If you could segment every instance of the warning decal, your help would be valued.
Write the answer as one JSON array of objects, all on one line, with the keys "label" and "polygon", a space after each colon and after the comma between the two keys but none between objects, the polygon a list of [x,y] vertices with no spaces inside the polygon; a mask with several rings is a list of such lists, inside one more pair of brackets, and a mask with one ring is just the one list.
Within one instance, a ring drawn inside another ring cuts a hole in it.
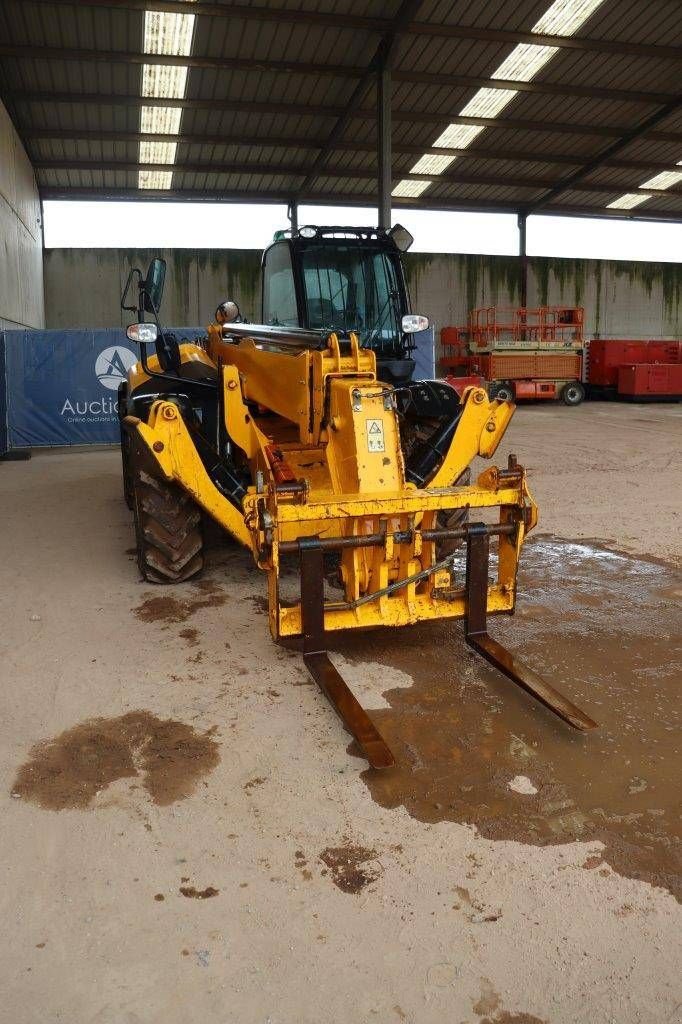
[{"label": "warning decal", "polygon": [[369,419],[366,421],[367,427],[367,444],[368,452],[385,452],[384,433],[383,419]]}]

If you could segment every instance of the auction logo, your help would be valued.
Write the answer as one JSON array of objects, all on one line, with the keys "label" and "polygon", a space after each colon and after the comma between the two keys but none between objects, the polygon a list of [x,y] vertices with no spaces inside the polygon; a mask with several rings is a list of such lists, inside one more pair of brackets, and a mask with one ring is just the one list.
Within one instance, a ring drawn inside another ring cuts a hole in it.
[{"label": "auction logo", "polygon": [[115,346],[104,349],[98,356],[95,363],[95,373],[99,382],[106,388],[113,391],[117,391],[119,384],[127,378],[128,371],[136,361],[134,353],[122,346]]}]

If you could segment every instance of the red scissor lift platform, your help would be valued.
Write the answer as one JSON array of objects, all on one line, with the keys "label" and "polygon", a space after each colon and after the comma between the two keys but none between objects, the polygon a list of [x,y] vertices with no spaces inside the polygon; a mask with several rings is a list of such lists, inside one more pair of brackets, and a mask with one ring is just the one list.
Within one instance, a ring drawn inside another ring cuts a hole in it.
[{"label": "red scissor lift platform", "polygon": [[584,311],[582,307],[544,306],[535,308],[515,307],[484,307],[471,310],[467,327],[446,327],[441,330],[441,342],[445,351],[441,363],[451,383],[480,373],[492,395],[513,399],[555,399],[561,397],[567,405],[578,405],[584,397],[582,382],[584,341],[583,336]]}]

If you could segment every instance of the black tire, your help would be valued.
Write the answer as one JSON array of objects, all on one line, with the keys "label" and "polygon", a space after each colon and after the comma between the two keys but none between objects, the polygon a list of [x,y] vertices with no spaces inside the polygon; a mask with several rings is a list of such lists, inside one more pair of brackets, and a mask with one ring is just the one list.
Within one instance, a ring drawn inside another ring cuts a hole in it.
[{"label": "black tire", "polygon": [[566,406],[577,406],[582,402],[585,396],[585,391],[581,383],[577,381],[573,381],[566,384],[561,391],[561,399]]},{"label": "black tire", "polygon": [[132,511],[134,507],[133,483],[131,465],[131,442],[130,437],[123,427],[122,421],[127,412],[126,408],[127,394],[127,385],[124,381],[118,388],[118,414],[120,429],[120,440],[123,487],[123,494],[126,505]]},{"label": "black tire", "polygon": [[494,398],[502,400],[513,401],[514,395],[513,389],[511,385],[505,383],[497,386],[494,392]]},{"label": "black tire", "polygon": [[[453,510],[443,510],[438,513],[436,523],[437,529],[456,529],[462,527],[468,520],[468,509],[455,509]],[[461,547],[463,540],[456,538],[452,539],[441,539],[436,542],[436,560],[440,561],[456,551]],[[454,482],[454,486],[469,486],[471,482],[471,468],[467,467]]]},{"label": "black tire", "polygon": [[154,584],[173,584],[183,582],[197,575],[203,569],[203,543],[201,510],[181,488],[151,474],[145,467],[145,459],[138,447],[131,447],[130,455],[138,565],[144,579]]}]

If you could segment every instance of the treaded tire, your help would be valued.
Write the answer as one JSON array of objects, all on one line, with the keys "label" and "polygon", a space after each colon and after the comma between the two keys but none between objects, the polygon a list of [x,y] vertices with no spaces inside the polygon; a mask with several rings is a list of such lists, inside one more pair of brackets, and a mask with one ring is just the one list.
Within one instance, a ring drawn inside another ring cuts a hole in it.
[{"label": "treaded tire", "polygon": [[514,391],[512,386],[508,384],[502,384],[496,388],[492,397],[499,399],[510,401],[513,401],[514,397]]},{"label": "treaded tire", "polygon": [[138,566],[144,579],[154,584],[171,584],[180,583],[197,575],[203,569],[203,539],[200,509],[180,487],[154,476],[146,470],[144,457],[137,446],[131,449],[131,467]]},{"label": "treaded tire", "polygon": [[577,406],[582,402],[585,396],[585,390],[580,382],[574,381],[566,384],[561,391],[561,399],[566,406]]}]

